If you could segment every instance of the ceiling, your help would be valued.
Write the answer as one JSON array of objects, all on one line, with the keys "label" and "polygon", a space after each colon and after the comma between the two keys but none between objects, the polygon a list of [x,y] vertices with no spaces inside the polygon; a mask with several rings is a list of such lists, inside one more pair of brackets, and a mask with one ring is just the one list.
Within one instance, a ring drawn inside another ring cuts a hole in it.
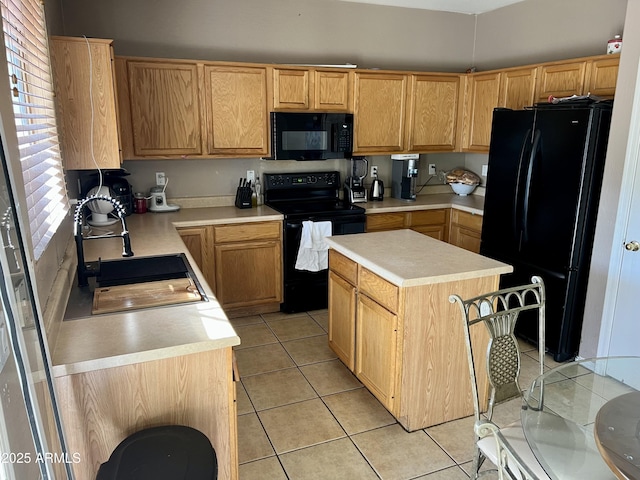
[{"label": "ceiling", "polygon": [[342,0],[342,1],[392,6],[410,8],[446,11],[451,12],[471,14],[479,14],[523,1],[525,0]]}]

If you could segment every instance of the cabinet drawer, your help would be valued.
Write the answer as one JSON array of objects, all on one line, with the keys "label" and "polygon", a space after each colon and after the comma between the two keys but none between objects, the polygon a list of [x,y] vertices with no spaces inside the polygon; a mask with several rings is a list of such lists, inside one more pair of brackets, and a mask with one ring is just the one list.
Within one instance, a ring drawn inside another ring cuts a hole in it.
[{"label": "cabinet drawer", "polygon": [[269,222],[265,223],[251,223],[232,225],[214,226],[214,238],[216,244],[222,243],[253,240],[280,239],[282,224],[279,222]]},{"label": "cabinet drawer", "polygon": [[366,216],[366,228],[367,232],[389,230],[400,229],[405,228],[406,213],[380,213],[378,214],[371,214]]},{"label": "cabinet drawer", "polygon": [[482,222],[483,218],[481,215],[473,214],[455,209],[452,209],[451,216],[451,223],[460,225],[479,232],[481,232],[482,228]]},{"label": "cabinet drawer", "polygon": [[393,312],[398,312],[399,296],[399,288],[395,285],[382,278],[376,274],[363,267],[360,266],[358,286],[360,291],[364,293],[389,310]]},{"label": "cabinet drawer", "polygon": [[357,263],[351,260],[345,256],[334,250],[329,250],[329,269],[338,274],[355,286],[357,283]]},{"label": "cabinet drawer", "polygon": [[414,226],[427,225],[433,225],[446,224],[448,219],[448,210],[444,209],[436,209],[432,210],[414,211],[409,213],[409,225],[413,227]]}]

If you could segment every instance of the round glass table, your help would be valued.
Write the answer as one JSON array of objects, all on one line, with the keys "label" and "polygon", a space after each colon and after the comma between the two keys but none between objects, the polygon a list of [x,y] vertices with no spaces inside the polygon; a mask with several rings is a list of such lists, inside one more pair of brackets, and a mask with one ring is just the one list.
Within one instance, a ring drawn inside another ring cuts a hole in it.
[{"label": "round glass table", "polygon": [[525,396],[521,416],[525,437],[535,456],[549,477],[556,480],[577,479],[640,479],[640,357],[610,357],[583,360],[564,364],[547,372],[536,379]]}]

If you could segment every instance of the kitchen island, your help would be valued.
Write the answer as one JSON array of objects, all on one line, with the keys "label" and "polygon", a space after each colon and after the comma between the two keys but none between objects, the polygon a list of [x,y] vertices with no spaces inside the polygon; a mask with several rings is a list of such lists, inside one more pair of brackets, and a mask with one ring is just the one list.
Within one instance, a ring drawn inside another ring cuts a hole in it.
[{"label": "kitchen island", "polygon": [[[467,298],[498,289],[500,275],[511,272],[511,266],[467,251],[410,230],[398,230],[326,238],[330,246],[329,269],[329,345],[347,366],[409,432],[470,415],[473,411],[467,357],[464,345],[464,336],[459,307],[449,302],[449,295],[454,294]],[[484,368],[483,356],[488,339],[487,332],[479,328],[473,331],[477,368]],[[479,383],[480,392],[488,388],[486,379]]]}]

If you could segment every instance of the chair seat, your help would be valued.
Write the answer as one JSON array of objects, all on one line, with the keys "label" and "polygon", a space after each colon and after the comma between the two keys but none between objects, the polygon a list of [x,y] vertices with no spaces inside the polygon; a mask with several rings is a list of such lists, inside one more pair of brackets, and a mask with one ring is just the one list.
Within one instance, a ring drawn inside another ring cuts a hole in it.
[{"label": "chair seat", "polygon": [[[513,450],[534,474],[541,480],[550,480],[550,478],[546,473],[534,455],[525,438],[522,426],[518,421],[500,429],[500,432]],[[482,453],[495,465],[499,465],[496,449],[496,444],[493,436],[490,435],[479,440],[477,444]],[[519,477],[519,473],[515,468],[514,475]]]},{"label": "chair seat", "polygon": [[217,461],[215,452],[208,438],[201,432],[190,427],[174,425],[144,429],[131,435],[122,441],[112,453],[108,461],[100,466],[96,480],[138,480],[143,479],[166,480],[215,480],[217,476]]}]

